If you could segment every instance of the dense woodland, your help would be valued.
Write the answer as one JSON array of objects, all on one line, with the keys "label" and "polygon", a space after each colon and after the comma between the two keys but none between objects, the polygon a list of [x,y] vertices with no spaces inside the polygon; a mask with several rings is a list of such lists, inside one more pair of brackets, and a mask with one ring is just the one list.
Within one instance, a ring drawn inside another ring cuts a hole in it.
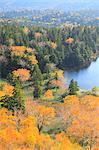
[{"label": "dense woodland", "polygon": [[0,27],[0,150],[99,150],[99,122],[98,118],[99,114],[99,95],[96,94],[97,89],[98,88],[94,87],[91,92],[81,92],[79,86],[76,81],[72,80],[68,88],[66,84],[65,85],[64,78],[64,70],[69,68],[70,69],[77,69],[88,65],[94,60],[98,57],[99,51],[99,27],[84,27],[80,26],[74,27],[52,28],[34,27],[30,27],[15,25],[5,24],[1,24]]},{"label": "dense woodland", "polygon": [[[99,27],[73,27],[56,28],[52,28],[50,29],[34,27],[29,28],[17,26],[12,25],[14,26],[6,25],[2,24],[0,28],[0,41],[1,45],[5,45],[4,51],[8,51],[7,49],[9,49],[9,53],[10,53],[10,46],[24,46],[33,48],[36,54],[39,64],[40,69],[44,72],[46,64],[49,63],[53,63],[57,66],[63,69],[72,68],[78,68],[89,65],[93,58],[96,58],[99,52]],[[10,66],[11,68],[11,63]]]}]

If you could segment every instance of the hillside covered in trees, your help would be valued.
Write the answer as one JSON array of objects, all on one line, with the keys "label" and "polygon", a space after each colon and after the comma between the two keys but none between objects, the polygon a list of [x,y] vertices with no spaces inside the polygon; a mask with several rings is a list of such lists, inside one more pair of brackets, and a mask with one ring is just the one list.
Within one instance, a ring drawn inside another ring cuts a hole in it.
[{"label": "hillside covered in trees", "polygon": [[98,57],[99,53],[99,27],[84,26],[70,27],[58,27],[50,28],[38,27],[30,26],[32,27],[21,26],[14,24],[6,24],[1,23],[0,26],[0,150],[99,150],[99,122],[98,118],[99,114],[99,96],[96,92],[98,90],[95,86],[91,92],[82,92],[77,82],[73,80],[70,83],[69,87],[65,84],[64,79],[64,69],[76,69],[84,67],[90,64],[94,60]]},{"label": "hillside covered in trees", "polygon": [[[4,49],[0,52],[5,54],[7,52],[11,53],[11,46],[22,46],[31,47],[36,55],[37,58],[39,62],[39,67],[43,73],[46,67],[45,66],[49,63],[53,63],[60,68],[64,69],[77,68],[85,67],[91,63],[91,61],[97,57],[99,53],[99,27],[72,27],[54,28],[46,29],[48,28],[30,27],[30,28],[18,26],[1,24],[0,31],[0,37],[1,49]],[[11,69],[11,64],[7,64]],[[18,61],[19,65],[23,65]],[[8,57],[6,60],[11,58]],[[9,63],[12,61],[8,61]]]}]

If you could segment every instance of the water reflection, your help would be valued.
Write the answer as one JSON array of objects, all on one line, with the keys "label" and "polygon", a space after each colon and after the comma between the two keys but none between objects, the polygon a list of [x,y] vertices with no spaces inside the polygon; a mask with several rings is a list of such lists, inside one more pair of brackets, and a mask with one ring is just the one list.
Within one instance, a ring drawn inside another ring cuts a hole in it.
[{"label": "water reflection", "polygon": [[88,68],[82,69],[78,71],[65,71],[65,80],[68,85],[69,85],[70,81],[73,79],[77,81],[80,87],[80,88],[84,89],[89,90],[93,88],[95,86],[99,87],[99,58],[94,62],[92,62],[90,66]]}]

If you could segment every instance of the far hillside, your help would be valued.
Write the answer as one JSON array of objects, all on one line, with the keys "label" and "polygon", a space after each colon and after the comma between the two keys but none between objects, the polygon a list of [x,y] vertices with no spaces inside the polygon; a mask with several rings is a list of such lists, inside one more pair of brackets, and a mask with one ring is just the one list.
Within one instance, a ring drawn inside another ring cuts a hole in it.
[{"label": "far hillside", "polygon": [[99,26],[99,9],[89,9],[77,10],[65,11],[58,9],[51,9],[39,10],[25,9],[19,10],[19,9],[17,10],[1,11],[0,16],[0,22],[2,22],[6,21],[13,24],[14,23],[16,23],[22,25],[27,25],[31,26],[32,25],[48,27],[65,26],[75,26],[79,25],[94,26]]}]

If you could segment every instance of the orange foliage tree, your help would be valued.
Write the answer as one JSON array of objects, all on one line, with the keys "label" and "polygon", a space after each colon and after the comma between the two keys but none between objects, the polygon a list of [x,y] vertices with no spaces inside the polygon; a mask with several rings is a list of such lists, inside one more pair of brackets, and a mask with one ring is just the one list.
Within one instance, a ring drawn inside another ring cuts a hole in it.
[{"label": "orange foliage tree", "polygon": [[11,48],[12,55],[19,56],[21,56],[21,58],[24,54],[26,50],[26,47],[24,46],[13,46],[9,47]]},{"label": "orange foliage tree", "polygon": [[58,80],[63,80],[64,78],[64,71],[62,70],[55,70],[55,77],[56,75]]},{"label": "orange foliage tree", "polygon": [[53,86],[58,87],[65,87],[65,85],[63,81],[57,80],[53,80],[49,83]]},{"label": "orange foliage tree", "polygon": [[9,83],[4,82],[2,85],[3,86],[0,86],[1,89],[0,94],[0,105],[1,109],[3,107],[10,109],[9,110],[15,111],[15,109],[24,109],[24,97],[23,90],[22,90],[20,81],[16,80],[15,82],[13,79],[12,84],[11,86]]},{"label": "orange foliage tree", "polygon": [[52,90],[47,90],[44,95],[45,98],[49,99],[53,99],[54,98]]},{"label": "orange foliage tree", "polygon": [[55,109],[51,107],[47,107],[42,105],[37,105],[36,103],[32,102],[30,101],[32,100],[27,100],[26,103],[26,114],[35,116],[37,120],[37,126],[40,132],[43,128],[43,127],[51,123],[49,122],[54,119],[56,114],[55,111]]},{"label": "orange foliage tree", "polygon": [[60,108],[59,112],[62,117],[63,117],[64,121],[67,125],[66,128],[66,132],[67,130],[68,135],[73,137],[80,142],[82,142],[83,146],[88,145],[90,150],[93,150],[93,147],[99,143],[99,120],[97,119],[99,114],[99,99],[98,97],[90,96],[85,96],[85,97],[80,99],[75,96],[69,96],[64,99],[64,104],[61,105]]},{"label": "orange foliage tree", "polygon": [[12,72],[13,76],[13,77],[18,78],[19,78],[19,80],[23,82],[29,80],[30,76],[30,71],[26,69],[22,69],[24,68],[20,69],[19,69]]},{"label": "orange foliage tree", "polygon": [[56,49],[57,48],[57,44],[55,42],[51,42],[50,45],[50,46],[52,49]]},{"label": "orange foliage tree", "polygon": [[[82,150],[82,148],[77,144],[72,144],[69,140],[65,135],[64,133],[58,134],[55,139],[51,138],[49,135],[41,134],[36,126],[37,122],[37,118],[36,118],[32,116],[27,116],[27,118],[25,114],[23,118],[23,114],[20,113],[19,116],[17,115],[19,114],[14,114],[14,115],[6,109],[1,109],[0,112],[0,149],[3,150],[36,150],[34,149],[41,150],[60,150],[64,149],[69,150]],[[18,117],[20,118],[19,128],[17,128],[17,123],[18,125],[19,120],[17,120]]]},{"label": "orange foliage tree", "polygon": [[14,88],[13,86],[7,83],[5,83],[3,87],[3,91],[5,94],[5,95],[9,96],[13,96]]},{"label": "orange foliage tree", "polygon": [[24,46],[12,46],[10,47],[11,51],[12,57],[15,56],[17,56],[16,60],[18,60],[16,61],[22,63],[23,62],[27,64],[29,62],[32,64],[30,65],[34,65],[38,63],[37,59],[36,58],[34,50],[35,52],[35,50],[31,48],[28,48]]},{"label": "orange foliage tree", "polygon": [[33,65],[37,64],[38,62],[35,55],[32,55],[28,56],[28,59],[32,64]]},{"label": "orange foliage tree", "polygon": [[42,37],[42,33],[38,32],[36,32],[34,36],[35,36],[36,39],[38,39]]},{"label": "orange foliage tree", "polygon": [[66,38],[66,43],[71,44],[74,42],[74,39],[70,37],[67,39]]},{"label": "orange foliage tree", "polygon": [[34,149],[35,145],[37,142],[37,141],[39,134],[38,129],[36,127],[36,120],[35,118],[30,116],[26,118],[21,119],[20,122],[20,130],[17,130],[17,123],[16,116],[13,116],[11,112],[10,112],[5,109],[1,109],[0,112],[0,148],[3,150],[14,150],[19,148],[20,149],[24,148],[25,149],[29,148]]},{"label": "orange foliage tree", "polygon": [[66,150],[64,149],[69,150],[83,150],[83,148],[78,144],[73,142],[73,143],[68,139],[64,133],[60,133],[56,135],[56,142],[57,140],[60,144],[59,145],[59,150]]},{"label": "orange foliage tree", "polygon": [[7,83],[3,83],[5,84],[2,84],[2,87],[0,91],[0,108],[2,106],[6,106],[7,108],[8,104],[14,95],[14,92],[15,90],[13,86]]},{"label": "orange foliage tree", "polygon": [[32,48],[28,48],[24,46],[12,46],[10,47],[11,51],[12,55],[13,55],[17,56],[22,57],[26,54],[30,54],[28,53],[33,54],[33,49]]}]

